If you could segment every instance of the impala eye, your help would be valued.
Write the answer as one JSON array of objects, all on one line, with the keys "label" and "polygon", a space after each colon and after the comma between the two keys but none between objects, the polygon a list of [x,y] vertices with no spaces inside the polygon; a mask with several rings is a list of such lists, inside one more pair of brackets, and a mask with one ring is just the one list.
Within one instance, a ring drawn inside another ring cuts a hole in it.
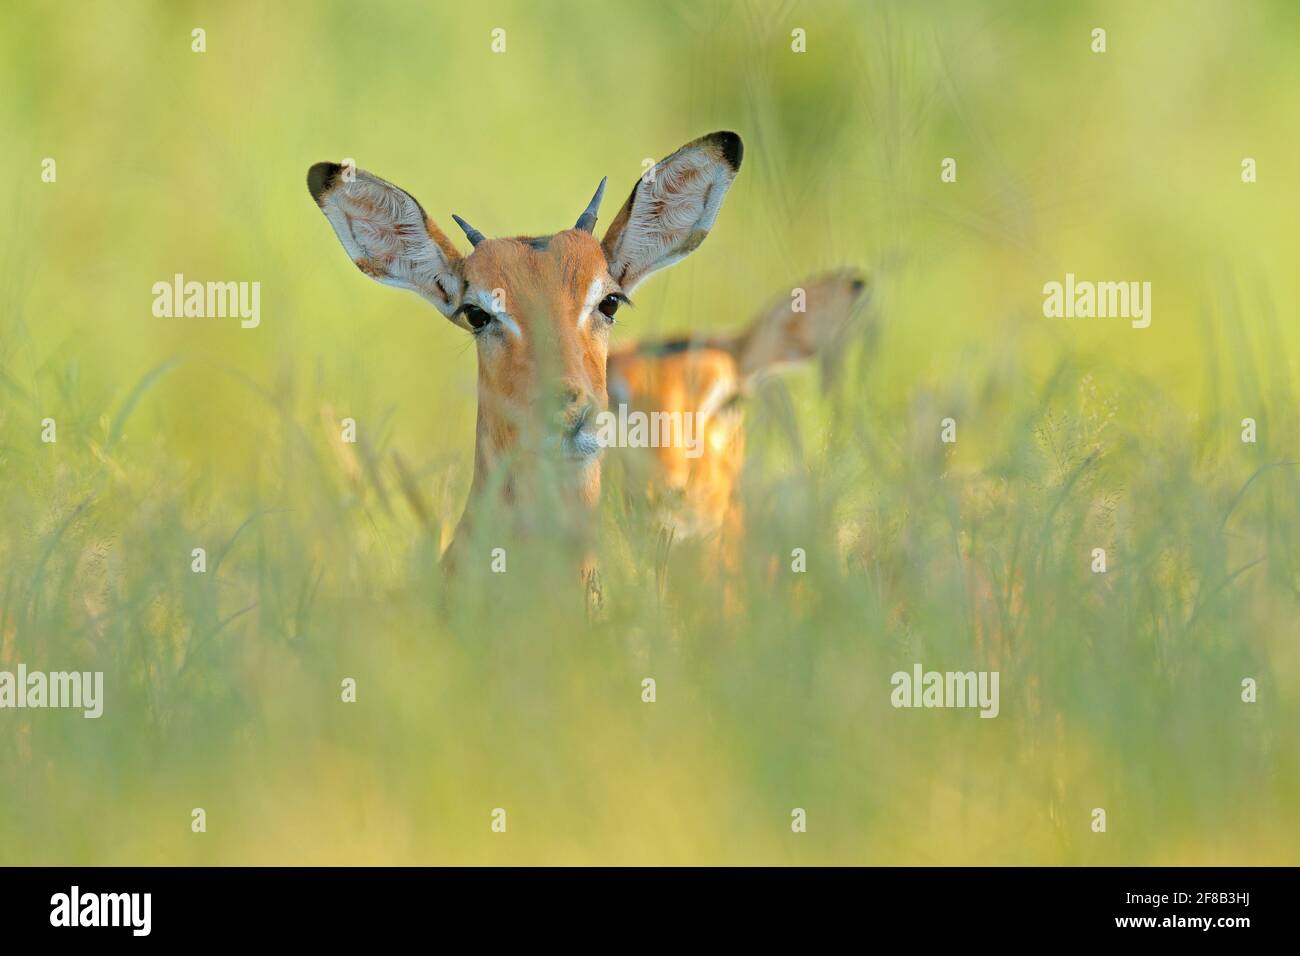
[{"label": "impala eye", "polygon": [[472,330],[476,332],[480,331],[492,321],[492,315],[477,305],[469,304],[463,304],[459,310]]},{"label": "impala eye", "polygon": [[612,321],[621,304],[627,299],[619,294],[609,294],[598,304],[598,310],[604,315]]}]

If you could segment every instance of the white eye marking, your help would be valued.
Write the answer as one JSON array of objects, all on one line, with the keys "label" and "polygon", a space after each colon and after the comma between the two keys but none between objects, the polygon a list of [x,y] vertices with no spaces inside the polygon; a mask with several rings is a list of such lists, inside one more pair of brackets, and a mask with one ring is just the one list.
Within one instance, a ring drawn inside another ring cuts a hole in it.
[{"label": "white eye marking", "polygon": [[522,330],[515,320],[511,318],[502,306],[500,298],[492,293],[485,290],[474,290],[468,297],[490,314],[508,331],[517,338],[522,338]]},{"label": "white eye marking", "polygon": [[517,338],[522,338],[522,331],[518,324],[504,312],[503,312],[495,314],[497,319],[511,334]]},{"label": "white eye marking", "polygon": [[706,420],[717,412],[721,407],[736,391],[735,382],[727,377],[719,377],[712,385],[700,402],[699,409],[697,414],[699,419]]},{"label": "white eye marking", "polygon": [[580,329],[584,326],[588,317],[602,297],[603,285],[602,280],[598,277],[593,279],[588,289],[577,323]]}]

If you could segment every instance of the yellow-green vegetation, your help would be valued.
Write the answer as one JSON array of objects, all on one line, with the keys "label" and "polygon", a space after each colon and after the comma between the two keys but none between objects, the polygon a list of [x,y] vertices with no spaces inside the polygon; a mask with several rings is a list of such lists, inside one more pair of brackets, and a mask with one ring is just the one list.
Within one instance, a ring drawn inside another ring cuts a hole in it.
[{"label": "yellow-green vegetation", "polygon": [[[104,671],[105,712],[0,709],[0,863],[984,863],[1300,863],[1300,437],[1297,6],[1290,2],[938,3],[585,2],[348,3],[5,3],[0,24],[0,668]],[[489,234],[548,233],[569,224],[606,173],[614,205],[652,159],[711,129],[738,130],[746,160],[710,237],[692,257],[639,288],[617,337],[729,328],[813,271],[860,264],[873,275],[873,314],[826,383],[814,364],[769,382],[747,401],[746,546],[726,601],[698,546],[663,548],[611,468],[600,518],[605,615],[589,621],[555,549],[513,552],[505,575],[471,567],[447,589],[437,555],[469,489],[475,398],[473,344],[425,303],[359,276],[306,192],[309,164],[346,158],[410,190],[445,228],[456,211]],[[889,676],[918,662],[937,670],[998,670],[1001,713],[892,708]],[[261,322],[154,317],[151,287],[180,273],[197,280],[261,282]],[[1044,318],[1042,285],[1065,277],[1152,283],[1152,321]],[[807,810],[807,833],[791,833],[791,809]],[[507,833],[490,830],[495,807],[509,812]],[[955,419],[956,444],[940,442],[942,419]],[[338,440],[350,416],[359,442]]]}]

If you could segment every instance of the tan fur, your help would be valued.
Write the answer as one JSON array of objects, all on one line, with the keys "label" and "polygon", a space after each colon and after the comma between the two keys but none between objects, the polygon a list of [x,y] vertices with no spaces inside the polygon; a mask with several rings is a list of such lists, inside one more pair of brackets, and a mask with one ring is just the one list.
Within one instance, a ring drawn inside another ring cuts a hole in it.
[{"label": "tan fur", "polygon": [[[595,307],[605,295],[626,295],[649,274],[681,259],[704,241],[744,155],[738,135],[720,131],[694,140],[665,159],[639,180],[600,243],[590,232],[597,214],[596,200],[575,227],[543,239],[486,239],[466,228],[475,248],[463,257],[411,194],[363,170],[319,162],[307,172],[308,189],[358,269],[381,283],[414,292],[468,330],[464,309],[472,303],[493,316],[476,336],[479,365],[475,462],[472,497],[444,559],[451,565],[467,536],[468,522],[497,476],[506,471],[498,503],[512,513],[534,487],[527,463],[550,448],[568,449],[563,462],[572,469],[572,501],[584,512],[595,506],[600,494],[600,456],[593,436],[596,415],[607,408],[606,376],[608,321]],[[589,560],[584,560],[582,575],[590,582],[594,574]],[[690,394],[675,397],[689,404]]]},{"label": "tan fur", "polygon": [[[476,249],[463,270],[467,290],[502,290],[510,317],[520,326],[522,336],[505,333],[489,348],[480,349],[478,384],[479,406],[478,450],[476,454],[475,489],[480,488],[498,454],[516,447],[520,428],[534,406],[545,399],[541,392],[545,386],[576,394],[556,410],[555,421],[561,427],[571,426],[587,404],[600,411],[607,407],[606,383],[607,327],[602,321],[576,322],[589,284],[602,279],[613,289],[598,242],[588,233],[571,230],[555,235],[543,251],[515,239],[487,240]],[[545,364],[551,373],[544,382],[540,373]]]},{"label": "tan fur", "polygon": [[[704,535],[719,530],[727,511],[735,505],[734,489],[744,460],[744,439],[739,407],[732,402],[708,415],[702,426],[702,455],[691,459],[682,447],[666,446],[637,450],[636,454],[653,458],[653,465],[641,472],[645,493],[664,525],[671,525],[678,536]],[[609,377],[619,397],[633,409],[648,412],[700,412],[709,398],[721,391],[733,395],[739,392],[740,378],[735,357],[724,348],[706,347],[665,355],[642,352],[636,345],[609,355]]]},{"label": "tan fur", "polygon": [[[811,278],[801,285],[806,311],[792,310],[793,295],[785,292],[759,314],[749,326],[735,334],[701,339],[643,343],[619,349],[609,356],[608,376],[614,399],[640,411],[701,412],[709,404],[722,407],[708,415],[703,426],[703,454],[691,459],[682,447],[658,447],[640,453],[654,458],[654,467],[637,472],[661,522],[679,538],[718,534],[726,552],[722,564],[730,565],[729,552],[738,546],[742,517],[736,489],[745,458],[741,399],[755,377],[790,363],[815,357],[843,342],[865,300],[866,281],[854,270],[845,270]],[[718,403],[720,394],[731,400]]]}]

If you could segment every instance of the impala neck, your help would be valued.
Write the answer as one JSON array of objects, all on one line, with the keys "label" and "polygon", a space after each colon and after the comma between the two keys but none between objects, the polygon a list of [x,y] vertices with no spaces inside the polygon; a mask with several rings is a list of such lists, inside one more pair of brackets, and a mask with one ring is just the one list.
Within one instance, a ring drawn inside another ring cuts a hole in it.
[{"label": "impala neck", "polygon": [[470,495],[448,552],[463,549],[478,521],[505,521],[505,531],[510,535],[528,538],[558,532],[566,539],[586,542],[593,512],[599,502],[601,486],[601,464],[598,458],[572,463],[564,461],[550,464],[544,475],[538,455],[518,449],[518,427],[512,422],[489,412],[480,401],[477,417],[473,477]]}]

